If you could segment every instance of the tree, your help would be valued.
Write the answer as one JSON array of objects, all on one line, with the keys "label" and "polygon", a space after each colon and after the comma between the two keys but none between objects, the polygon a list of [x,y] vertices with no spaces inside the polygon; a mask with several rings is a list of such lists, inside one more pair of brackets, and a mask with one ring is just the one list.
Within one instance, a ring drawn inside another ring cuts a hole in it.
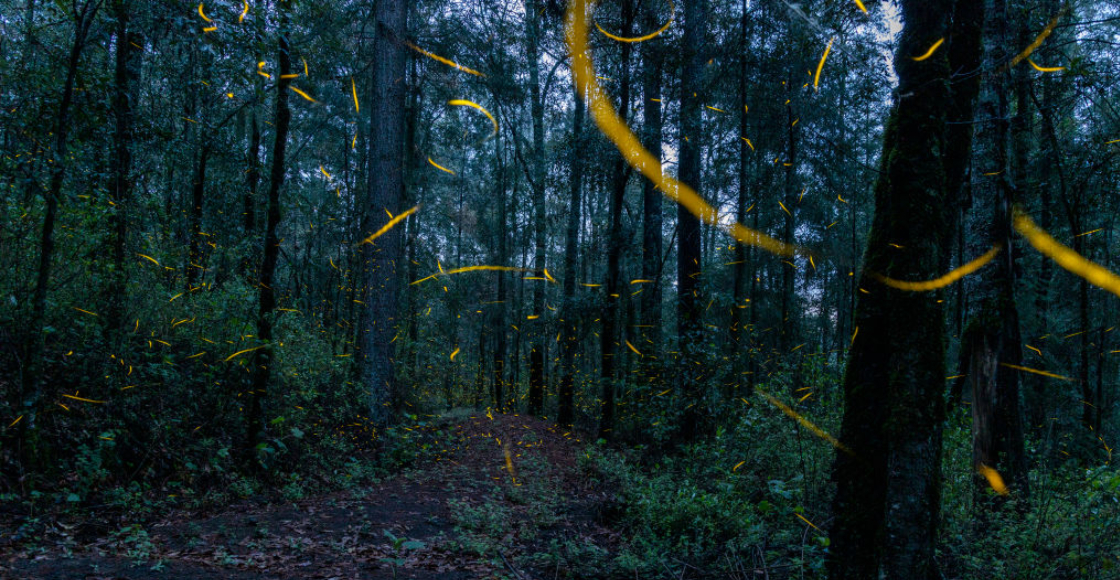
[{"label": "tree", "polygon": [[59,105],[53,124],[54,139],[50,153],[51,165],[49,185],[44,194],[46,205],[39,245],[39,260],[32,301],[33,310],[28,331],[29,340],[26,355],[26,368],[23,372],[21,404],[24,420],[21,428],[25,455],[34,466],[41,458],[42,449],[38,436],[37,417],[41,406],[44,351],[46,347],[45,319],[47,314],[47,297],[56,243],[54,233],[66,173],[73,101],[79,66],[90,28],[101,5],[99,0],[86,0],[74,5],[74,36],[69,52]]},{"label": "tree", "polygon": [[972,389],[973,464],[979,469],[975,479],[979,499],[988,494],[989,482],[979,471],[982,466],[996,470],[1024,496],[1028,492],[1027,467],[1019,402],[1019,371],[1012,367],[1021,366],[1023,355],[1015,293],[1014,241],[1012,237],[1012,207],[1016,202],[1013,173],[1022,169],[1011,165],[1008,153],[1010,141],[1009,79],[1009,28],[1007,4],[1004,0],[990,0],[985,3],[986,19],[983,38],[987,84],[984,88],[978,109],[982,122],[980,135],[984,155],[975,162],[981,172],[978,197],[985,202],[981,239],[988,238],[994,247],[1005,248],[982,273],[976,293],[980,307],[964,334],[962,348],[969,353],[968,366],[960,372],[968,374]]},{"label": "tree", "polygon": [[578,323],[576,317],[578,310],[575,304],[575,290],[577,274],[578,245],[583,183],[583,163],[581,146],[583,142],[583,126],[586,106],[581,95],[575,94],[570,157],[570,183],[571,199],[565,237],[563,294],[564,304],[560,370],[561,376],[558,392],[558,408],[557,423],[562,426],[570,426],[574,424],[575,413],[574,390],[575,355],[578,344]]},{"label": "tree", "polygon": [[[526,0],[525,6],[526,20],[526,48],[529,71],[529,84],[532,127],[532,176],[529,184],[532,190],[534,225],[534,268],[542,274],[546,267],[546,229],[547,225],[544,156],[544,110],[540,83],[539,54],[540,30],[537,0]],[[545,385],[545,345],[540,327],[535,328],[530,336],[529,393],[530,414],[542,413]],[[533,287],[533,308],[537,316],[544,316],[544,285],[536,283]]]},{"label": "tree", "polygon": [[[699,218],[682,206],[678,206],[677,281],[678,290],[677,309],[679,363],[678,385],[685,407],[681,438],[690,442],[697,434],[701,381],[688,355],[702,331],[701,320],[700,276],[702,272],[701,231]],[[701,155],[702,133],[701,118],[703,101],[700,95],[703,90],[702,79],[705,56],[707,9],[707,0],[698,0],[685,3],[683,49],[684,63],[681,78],[681,104],[680,181],[701,192]]]},{"label": "tree", "polygon": [[[622,223],[624,196],[631,171],[620,153],[612,161],[609,210],[610,220],[608,245],[607,249],[606,290],[601,314],[602,328],[600,344],[600,387],[603,401],[599,427],[599,437],[608,438],[613,430],[615,416],[616,364],[620,353],[618,320],[620,315],[621,265],[624,232]],[[620,85],[619,94],[622,114],[624,121],[630,108],[630,43],[622,43],[620,61]],[[633,0],[623,0],[621,6],[622,32],[629,37],[634,18]]]},{"label": "tree", "polygon": [[[395,216],[402,212],[405,123],[406,85],[402,81],[406,73],[405,34],[406,1],[401,0],[381,0],[375,5],[376,45],[372,79],[373,99],[370,116],[370,127],[377,132],[370,140],[369,188],[363,228],[369,235],[377,231],[387,212]],[[390,422],[390,408],[399,404],[401,394],[397,387],[393,363],[393,339],[397,320],[399,283],[397,261],[401,240],[400,230],[392,229],[369,244],[363,244],[363,280],[364,324],[359,336],[361,381],[369,394],[369,415],[377,425],[384,426]]]},{"label": "tree", "polygon": [[[949,61],[946,50],[935,52],[925,60],[912,59],[948,35],[955,2],[907,0],[901,3],[902,33],[894,60],[899,82],[894,110],[886,125],[880,175],[875,188],[875,212],[859,285],[869,293],[860,295],[854,320],[858,330],[850,351],[843,383],[845,407],[840,440],[852,453],[837,453],[832,475],[837,485],[829,572],[833,580],[878,577],[931,579],[939,577],[934,557],[940,508],[944,367],[944,309],[936,294],[902,291],[878,283],[874,274],[910,281],[935,278],[949,250],[942,237],[955,211],[948,194],[945,170],[940,156],[946,149],[945,134],[949,100]],[[905,249],[905,256],[898,256],[898,247]]]},{"label": "tree", "polygon": [[115,121],[113,145],[113,179],[111,189],[116,208],[111,221],[113,233],[113,278],[108,290],[110,309],[108,317],[108,328],[114,333],[119,333],[123,325],[123,313],[127,276],[124,263],[128,232],[129,206],[131,202],[133,185],[132,166],[133,129],[135,121],[135,103],[140,72],[140,64],[134,46],[142,46],[142,38],[135,30],[130,28],[131,4],[130,0],[115,0],[113,6],[116,23],[115,35],[114,90],[113,106]]},{"label": "tree", "polygon": [[280,252],[280,242],[277,232],[281,217],[280,193],[285,181],[287,141],[292,117],[289,101],[292,65],[290,39],[290,0],[280,0],[278,7],[280,15],[278,48],[277,53],[279,74],[277,78],[274,121],[275,133],[268,192],[266,227],[263,238],[262,259],[257,282],[259,293],[257,320],[257,338],[263,346],[254,353],[252,384],[249,394],[250,402],[248,417],[248,442],[247,451],[251,451],[264,440],[261,402],[267,395],[275,349],[273,328],[276,304],[275,275]]}]

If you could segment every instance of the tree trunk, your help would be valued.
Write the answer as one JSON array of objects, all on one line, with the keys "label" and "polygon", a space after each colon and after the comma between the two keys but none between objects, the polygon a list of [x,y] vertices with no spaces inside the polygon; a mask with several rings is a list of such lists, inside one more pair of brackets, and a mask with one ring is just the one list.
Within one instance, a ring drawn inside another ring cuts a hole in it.
[{"label": "tree trunk", "polygon": [[32,314],[28,327],[28,343],[22,380],[21,436],[24,459],[33,464],[40,462],[44,450],[40,448],[38,417],[42,396],[43,360],[46,348],[45,326],[48,288],[55,246],[54,233],[68,158],[68,139],[71,126],[70,120],[76,79],[82,53],[90,26],[100,6],[99,2],[86,1],[74,16],[74,40],[69,54],[61,97],[53,128],[55,138],[50,155],[52,159],[50,181],[45,198],[46,205],[40,242],[40,254],[32,302]]},{"label": "tree trunk", "polygon": [[126,0],[115,0],[114,7],[116,22],[116,30],[113,110],[115,121],[112,156],[113,160],[113,174],[110,194],[115,207],[111,216],[113,269],[108,291],[109,312],[107,318],[107,329],[115,335],[122,330],[126,295],[125,249],[127,242],[129,205],[132,192],[132,145],[133,137],[135,88],[139,77],[139,63],[132,48],[133,44],[140,45],[140,35],[130,30],[130,2]]},{"label": "tree trunk", "polygon": [[[678,239],[677,260],[678,300],[677,304],[679,365],[678,370],[678,387],[684,407],[684,412],[681,435],[684,442],[691,442],[696,435],[703,378],[698,376],[697,365],[691,364],[693,344],[701,342],[701,315],[700,280],[702,261],[700,220],[683,206],[678,205]],[[701,176],[701,151],[702,133],[701,118],[703,103],[701,96],[707,12],[707,0],[696,0],[685,3],[683,49],[684,64],[681,80],[681,118],[682,140],[680,144],[679,179],[698,192],[702,191]]]},{"label": "tree trunk", "polygon": [[[659,357],[661,352],[661,300],[662,204],[661,193],[650,179],[642,179],[642,279],[654,281],[642,292],[641,317],[646,348]],[[642,92],[645,99],[643,103],[643,144],[660,166],[662,134],[661,103],[662,48],[658,40],[646,40],[642,45]],[[647,23],[655,20],[652,16],[644,18]]]},{"label": "tree trunk", "polygon": [[291,60],[289,34],[290,0],[280,0],[278,7],[280,20],[279,25],[278,58],[279,69],[274,120],[275,136],[269,181],[266,229],[263,241],[262,258],[258,281],[259,299],[257,325],[257,338],[263,348],[255,351],[253,359],[253,380],[249,395],[248,437],[249,443],[247,451],[251,451],[266,438],[262,412],[262,401],[267,396],[273,357],[273,318],[276,305],[275,276],[280,250],[277,230],[281,218],[280,193],[286,175],[286,149],[291,120],[288,91],[291,80],[285,76],[291,74]]},{"label": "tree trunk", "polygon": [[578,255],[578,240],[582,202],[583,165],[582,160],[582,129],[585,113],[585,105],[582,96],[577,94],[574,99],[573,132],[570,162],[571,170],[570,180],[571,198],[566,232],[564,261],[563,302],[564,314],[562,323],[563,332],[561,346],[560,379],[557,424],[566,427],[574,424],[574,391],[575,353],[578,346],[577,337],[578,327],[576,319],[577,311],[574,303]]},{"label": "tree trunk", "polygon": [[249,122],[250,126],[250,139],[248,153],[248,170],[246,176],[246,183],[247,189],[243,199],[243,228],[245,236],[253,236],[256,226],[256,211],[255,202],[260,180],[260,160],[261,134],[257,114],[257,108],[255,104],[251,109]]},{"label": "tree trunk", "polygon": [[[501,411],[505,411],[509,406],[509,397],[505,389],[506,323],[507,276],[505,272],[498,271],[497,275],[496,294],[491,327],[495,339],[492,360],[492,368],[496,407]],[[496,234],[498,238],[497,264],[505,265],[508,260],[507,212],[505,170],[502,155],[500,135],[495,144],[495,155],[497,214],[497,222]]]},{"label": "tree trunk", "polygon": [[[616,362],[621,351],[618,323],[620,313],[621,275],[620,269],[623,240],[622,216],[625,191],[631,173],[620,152],[613,159],[609,214],[611,218],[607,254],[606,291],[601,313],[602,328],[600,346],[600,385],[603,401],[599,426],[599,438],[609,438],[614,425],[616,380]],[[627,120],[630,107],[630,43],[621,43],[619,109],[623,122]],[[633,0],[622,0],[622,35],[629,36],[634,21]]]},{"label": "tree trunk", "polygon": [[[748,8],[746,0],[742,0],[741,7],[739,75],[738,82],[739,117],[739,125],[738,194],[736,204],[736,221],[742,225],[746,220],[749,192],[748,181],[750,156],[752,152],[747,142],[748,126],[746,102],[747,98],[747,29],[749,22]],[[734,251],[732,318],[731,333],[732,380],[736,385],[741,380],[749,354],[749,349],[745,349],[742,339],[747,321],[747,308],[751,308],[747,295],[747,262],[751,259],[750,250],[745,244],[736,244]]]},{"label": "tree trunk", "polygon": [[[534,235],[535,254],[534,267],[540,274],[546,267],[546,198],[544,156],[544,131],[543,122],[544,112],[539,75],[539,19],[538,0],[526,0],[526,50],[529,67],[529,81],[533,135],[532,172]],[[527,325],[530,342],[530,414],[539,415],[543,408],[535,402],[543,401],[545,388],[545,339],[543,335],[546,316],[544,301],[545,284],[533,284],[533,304],[534,314],[541,317]]]},{"label": "tree trunk", "polygon": [[[364,231],[371,234],[383,225],[386,211],[396,215],[402,211],[405,124],[406,86],[402,81],[406,72],[406,57],[404,50],[406,3],[402,0],[379,0],[374,9],[377,32],[372,84],[374,92],[370,126],[377,132],[371,138],[370,179]],[[368,391],[370,418],[376,426],[383,427],[390,422],[390,407],[396,408],[401,399],[394,374],[392,341],[397,321],[399,280],[396,260],[401,242],[401,229],[394,228],[370,244],[362,244],[364,278],[363,299],[367,308],[361,340],[360,370],[362,383]]]},{"label": "tree trunk", "polygon": [[[797,147],[797,134],[794,124],[795,120],[792,101],[795,96],[793,89],[794,82],[792,78],[788,78],[785,84],[787,96],[785,109],[786,113],[787,146],[783,180],[783,201],[785,208],[783,212],[782,241],[791,244],[795,244],[795,222],[793,214],[797,197],[796,184]],[[781,308],[780,312],[781,318],[778,327],[778,348],[782,358],[789,356],[793,338],[797,335],[798,314],[795,307],[795,280],[796,268],[791,260],[781,262],[782,282],[780,302]]]},{"label": "tree trunk", "polygon": [[[1008,11],[1005,0],[989,0],[985,3],[984,48],[988,83],[980,104],[980,117],[987,120],[982,126],[981,139],[984,145],[984,157],[979,162],[986,180],[979,192],[991,202],[991,218],[988,236],[993,244],[1000,244],[1006,249],[980,274],[977,292],[981,308],[967,329],[963,348],[970,350],[968,374],[972,388],[973,458],[974,468],[982,465],[996,470],[1011,487],[1024,496],[1028,493],[1027,470],[1019,405],[1019,372],[1003,364],[1022,366],[1022,344],[1014,290],[1015,280],[1011,209],[1016,200],[1013,173],[1020,169],[1012,166],[1008,155],[1010,122],[1008,93],[1010,74],[1004,66],[1009,57]],[[978,471],[974,478],[978,499],[986,498],[991,484]]]},{"label": "tree trunk", "polygon": [[205,183],[211,147],[207,137],[200,134],[199,138],[201,142],[199,155],[192,184],[192,190],[190,214],[190,236],[186,274],[186,283],[185,292],[190,293],[196,289],[196,284],[204,270],[202,256],[202,224]]},{"label": "tree trunk", "polygon": [[[947,35],[954,4],[953,0],[905,0],[901,3],[902,31],[894,62],[899,81],[897,103],[886,126],[880,173],[875,190],[876,208],[859,285],[870,292],[859,297],[854,324],[860,330],[851,348],[844,383],[844,412],[840,439],[853,454],[837,453],[832,476],[837,485],[833,508],[832,548],[828,564],[831,579],[901,578],[931,580],[939,577],[934,557],[940,509],[944,368],[944,309],[936,294],[897,291],[876,282],[872,272],[907,281],[935,278],[951,247],[942,238],[957,209],[951,204],[941,155],[947,147],[945,137],[950,67],[944,50],[921,62],[910,59]],[[900,260],[894,244],[906,249],[905,259]]]}]

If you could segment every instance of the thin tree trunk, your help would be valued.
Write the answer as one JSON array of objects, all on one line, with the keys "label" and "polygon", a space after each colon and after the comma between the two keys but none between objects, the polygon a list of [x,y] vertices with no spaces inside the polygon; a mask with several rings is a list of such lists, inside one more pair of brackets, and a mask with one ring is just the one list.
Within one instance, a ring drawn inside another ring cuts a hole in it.
[{"label": "thin tree trunk", "polygon": [[[620,312],[621,276],[620,270],[623,239],[622,215],[625,191],[631,174],[620,152],[613,160],[609,213],[611,217],[607,255],[606,291],[601,314],[602,328],[600,346],[600,387],[603,401],[599,426],[599,438],[609,438],[614,425],[616,388],[616,363],[621,350],[618,323]],[[627,120],[630,107],[630,58],[631,48],[629,43],[621,43],[620,102],[619,110],[623,120]],[[622,0],[622,33],[628,37],[634,21],[633,0]]]},{"label": "thin tree trunk", "polygon": [[564,300],[563,332],[561,346],[560,379],[557,423],[562,426],[571,426],[574,422],[574,392],[575,352],[578,347],[577,336],[578,329],[576,318],[577,310],[574,303],[578,256],[578,242],[582,199],[583,166],[581,146],[583,137],[582,129],[585,113],[585,105],[581,95],[576,95],[574,107],[572,147],[570,154],[571,173],[570,177],[571,197],[565,240],[563,294]]},{"label": "thin tree trunk", "polygon": [[[643,292],[641,300],[641,322],[646,348],[659,356],[662,343],[662,309],[661,305],[662,289],[661,279],[662,271],[662,194],[658,192],[652,180],[644,179],[643,184],[643,247],[642,278],[653,281]],[[662,60],[661,47],[657,40],[642,42],[643,78],[643,144],[660,166],[662,155],[662,109],[661,100]],[[654,22],[653,16],[646,16],[645,23]]]},{"label": "thin tree trunk", "polygon": [[196,289],[196,284],[204,270],[202,255],[202,224],[204,195],[206,178],[211,146],[206,136],[200,135],[201,142],[199,155],[192,184],[192,190],[190,214],[190,237],[185,279],[186,283],[185,292],[189,293]]},{"label": "thin tree trunk", "polygon": [[275,276],[280,250],[277,230],[281,218],[280,193],[286,175],[286,149],[291,120],[288,88],[292,80],[284,77],[291,73],[291,61],[289,31],[290,0],[280,0],[278,6],[280,20],[279,25],[278,57],[279,71],[274,118],[275,136],[270,173],[266,228],[263,240],[262,257],[258,281],[259,299],[257,325],[257,338],[263,348],[254,352],[253,369],[253,382],[249,394],[248,436],[249,444],[247,451],[251,451],[266,438],[261,402],[267,397],[273,357],[273,318],[276,305]]},{"label": "thin tree trunk", "polygon": [[[702,266],[701,231],[699,219],[679,204],[678,209],[678,243],[677,260],[678,300],[677,304],[679,365],[678,370],[678,387],[684,407],[684,412],[681,435],[684,442],[692,441],[697,433],[702,381],[689,353],[702,337],[701,315],[700,278]],[[682,140],[680,144],[680,180],[697,191],[702,191],[701,176],[701,151],[702,133],[701,118],[703,103],[699,95],[702,88],[707,11],[707,0],[695,0],[685,4],[683,49],[684,65],[681,80],[681,118]]]},{"label": "thin tree trunk", "polygon": [[[539,19],[538,0],[526,0],[526,50],[529,67],[529,81],[533,135],[532,168],[533,179],[531,184],[533,196],[534,236],[534,267],[540,274],[546,267],[546,197],[544,157],[544,112],[539,75]],[[533,287],[533,302],[534,314],[541,317],[528,326],[530,345],[530,404],[529,413],[535,415],[541,414],[545,388],[545,339],[543,335],[546,316],[544,301],[545,285],[536,283]]]},{"label": "thin tree trunk", "polygon": [[[505,389],[506,322],[507,275],[500,271],[496,273],[497,278],[495,303],[493,307],[492,332],[495,338],[492,359],[492,368],[496,407],[502,412],[509,408],[509,396]],[[496,230],[498,238],[497,264],[505,265],[508,260],[507,208],[505,170],[503,161],[500,135],[495,144],[496,195],[498,207],[496,216],[498,222]]]},{"label": "thin tree trunk", "polygon": [[[783,193],[783,201],[785,208],[783,212],[782,238],[786,243],[795,244],[795,222],[793,214],[796,196],[797,135],[794,124],[795,120],[792,101],[795,97],[792,78],[788,78],[785,84],[787,93],[786,110],[787,149],[784,164]],[[782,357],[788,357],[793,339],[797,334],[798,316],[795,309],[795,283],[796,267],[783,261],[781,265],[782,277],[780,321],[778,328],[778,348]]]},{"label": "thin tree trunk", "polygon": [[81,57],[89,29],[99,7],[99,2],[86,1],[74,16],[74,40],[69,54],[61,97],[53,128],[55,139],[53,144],[50,182],[45,198],[46,205],[40,242],[40,254],[32,302],[32,314],[28,327],[28,346],[22,380],[22,411],[21,434],[23,457],[33,465],[41,461],[44,450],[40,447],[38,417],[42,396],[43,362],[46,346],[45,326],[48,290],[55,246],[54,233],[68,158],[68,139],[71,126],[71,108],[73,103],[74,89]]},{"label": "thin tree trunk", "polygon": [[243,228],[245,236],[251,236],[255,233],[256,225],[256,211],[255,202],[260,180],[260,159],[261,137],[257,113],[257,106],[252,106],[250,114],[250,139],[248,153],[248,170],[246,175],[247,189],[243,199]]},{"label": "thin tree trunk", "polygon": [[129,0],[115,0],[116,35],[113,108],[115,120],[115,127],[113,143],[113,175],[110,193],[115,207],[111,217],[113,265],[113,271],[108,291],[109,307],[107,327],[112,334],[120,333],[123,323],[127,278],[125,263],[125,248],[127,243],[129,204],[132,194],[132,151],[135,90],[139,75],[139,64],[132,49],[133,44],[140,45],[140,35],[129,29],[131,8]]},{"label": "thin tree trunk", "polygon": [[[749,22],[748,8],[746,0],[742,0],[741,5],[739,74],[738,83],[739,117],[738,195],[736,205],[736,221],[741,224],[746,221],[749,191],[748,180],[751,149],[747,142],[748,125],[746,104],[747,98],[747,29]],[[732,321],[731,330],[732,346],[732,381],[736,384],[741,380],[750,349],[743,349],[742,338],[747,320],[746,309],[750,307],[747,296],[747,263],[750,259],[748,246],[736,243],[734,251]]]}]

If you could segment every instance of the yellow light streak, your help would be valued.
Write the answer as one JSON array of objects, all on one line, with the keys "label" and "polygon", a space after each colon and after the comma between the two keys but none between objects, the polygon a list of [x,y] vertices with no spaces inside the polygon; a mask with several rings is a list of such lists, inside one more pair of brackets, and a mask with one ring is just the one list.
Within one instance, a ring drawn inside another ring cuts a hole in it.
[{"label": "yellow light streak", "polygon": [[444,172],[454,175],[457,173],[440,165],[435,162],[428,156],[428,162],[434,167]]},{"label": "yellow light streak", "polygon": [[823,54],[821,59],[818,64],[814,78],[814,91],[819,90],[819,81],[822,70],[826,60],[828,57],[833,43],[836,37],[832,37],[829,41]]},{"label": "yellow light streak", "polygon": [[1015,210],[1014,225],[1017,231],[1026,238],[1034,248],[1070,272],[1083,278],[1092,284],[1120,296],[1120,277],[1107,269],[1083,257],[1075,251],[1060,243],[1039,227],[1024,213],[1017,208]]},{"label": "yellow light streak", "polygon": [[493,126],[493,132],[486,138],[488,139],[496,135],[500,126],[495,118],[489,111],[480,105],[472,101],[464,99],[454,99],[447,102],[449,105],[458,106],[467,106],[480,111],[490,120]]},{"label": "yellow light streak", "polygon": [[1008,491],[1000,474],[994,469],[982,463],[977,465],[977,472],[981,475],[986,478],[993,490],[1000,495],[1008,495]]},{"label": "yellow light streak", "polygon": [[932,56],[945,41],[945,38],[942,38],[937,41],[923,54],[919,56],[915,57],[911,57],[913,61],[920,62],[926,60]]},{"label": "yellow light streak", "polygon": [[1054,67],[1043,67],[1037,64],[1029,58],[1027,60],[1030,65],[1036,70],[1043,73],[1058,72],[1063,70],[1067,67],[1062,66]]},{"label": "yellow light streak", "polygon": [[266,345],[263,345],[255,347],[239,351],[234,353],[225,359],[223,362],[228,362],[234,358],[240,355],[250,352],[265,348]]},{"label": "yellow light streak", "polygon": [[737,223],[727,226],[720,222],[717,211],[689,186],[663,173],[660,164],[641,144],[637,137],[618,116],[613,107],[596,80],[587,37],[588,29],[587,14],[588,0],[573,0],[569,5],[569,21],[573,24],[567,28],[566,40],[572,61],[572,76],[579,93],[587,96],[588,107],[600,129],[623,154],[624,159],[656,185],[667,197],[686,208],[703,222],[722,229],[741,243],[758,247],[778,255],[787,257],[807,252],[791,244],[787,244]]},{"label": "yellow light streak", "polygon": [[95,400],[76,396],[65,394],[61,396],[74,400],[95,404],[104,404],[106,401],[99,400]]},{"label": "yellow light streak", "polygon": [[597,23],[595,25],[600,32],[607,37],[620,42],[631,43],[636,43],[641,42],[655,38],[665,32],[673,24],[675,16],[675,6],[671,0],[669,1],[670,13],[670,18],[661,28],[651,33],[637,37],[623,37],[609,33],[605,30]]},{"label": "yellow light streak", "polygon": [[906,281],[893,279],[874,272],[868,272],[871,276],[883,284],[896,289],[907,291],[922,292],[931,291],[946,287],[975,272],[990,262],[1002,250],[1002,246],[997,245],[978,258],[936,279],[927,281]]},{"label": "yellow light streak", "polygon": [[1074,379],[1053,373],[1046,371],[1039,370],[1001,362],[1000,365],[1005,367],[1030,373],[1066,381],[1074,381]]},{"label": "yellow light streak", "polygon": [[1060,19],[1064,15],[1068,8],[1068,6],[1062,8],[1059,12],[1047,25],[1043,30],[1026,49],[1012,59],[1008,64],[1008,68],[1014,67],[1027,58],[1039,47],[1053,31]]},{"label": "yellow light streak", "polygon": [[137,255],[150,261],[158,266],[160,266],[159,262],[153,258],[149,256],[142,254],[137,254]]},{"label": "yellow light streak", "polygon": [[487,75],[473,69],[461,65],[443,57],[430,52],[421,48],[410,42],[404,43],[411,49],[421,54],[439,62],[467,73],[473,75],[485,78]]},{"label": "yellow light streak", "polygon": [[303,98],[313,103],[319,103],[317,101],[305,92],[300,89],[293,86],[289,85],[289,89],[296,93]]},{"label": "yellow light streak", "polygon": [[832,445],[837,449],[850,455],[855,455],[851,450],[837,439],[824,431],[812,423],[807,419],[771,395],[756,388],[756,391],[785,414],[796,421],[811,432]]},{"label": "yellow light streak", "polygon": [[420,206],[416,206],[393,218],[384,226],[379,230],[361,242],[361,244],[367,244],[371,243],[376,239],[389,231],[394,227],[418,210]]}]

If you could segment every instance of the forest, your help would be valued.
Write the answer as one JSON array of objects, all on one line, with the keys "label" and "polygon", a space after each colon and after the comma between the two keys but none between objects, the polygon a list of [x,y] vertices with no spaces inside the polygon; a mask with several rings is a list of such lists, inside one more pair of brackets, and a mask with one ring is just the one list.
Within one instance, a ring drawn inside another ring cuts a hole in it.
[{"label": "forest", "polygon": [[1120,4],[1093,0],[0,0],[0,578],[806,579],[1120,579],[1120,469],[1110,461],[1120,433],[1120,263],[1110,255],[1120,212]]}]

